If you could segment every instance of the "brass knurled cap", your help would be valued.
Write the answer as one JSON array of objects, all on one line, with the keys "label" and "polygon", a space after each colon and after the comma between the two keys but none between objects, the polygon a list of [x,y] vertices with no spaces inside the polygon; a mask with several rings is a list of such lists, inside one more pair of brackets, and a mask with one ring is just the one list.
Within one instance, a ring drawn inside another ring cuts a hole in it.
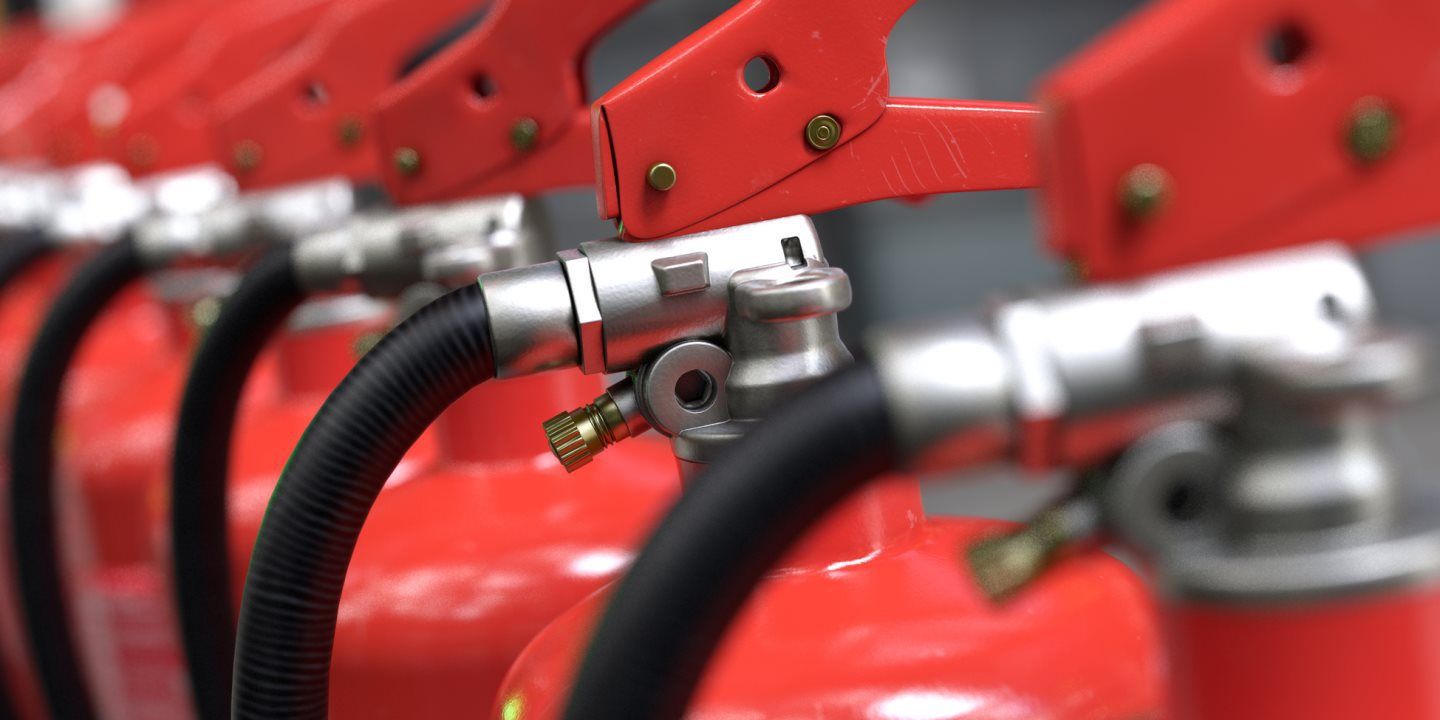
[{"label": "brass knurled cap", "polygon": [[587,407],[571,412],[563,412],[543,423],[543,428],[552,451],[567,472],[573,472],[589,463],[606,446],[590,414]]}]

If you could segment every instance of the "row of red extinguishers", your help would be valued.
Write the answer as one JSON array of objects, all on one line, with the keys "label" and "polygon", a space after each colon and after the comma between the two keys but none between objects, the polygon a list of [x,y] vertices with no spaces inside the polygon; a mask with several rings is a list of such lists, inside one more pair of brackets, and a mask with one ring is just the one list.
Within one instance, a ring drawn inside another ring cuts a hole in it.
[{"label": "row of red extinguishers", "polygon": [[[1425,387],[1424,343],[1384,326],[1353,248],[1435,222],[1440,7],[1422,0],[1157,0],[1044,81],[1037,105],[888,97],[885,39],[914,0],[746,0],[590,104],[582,68],[595,42],[645,3],[622,0],[137,0],[104,29],[62,33],[16,17],[0,37],[0,370],[4,375],[7,552],[0,596],[4,718],[596,718],[1440,718],[1440,503],[1385,430]],[[856,363],[835,329],[852,291],[804,214],[889,198],[1040,187],[1051,249],[1078,268],[1076,287],[998,304],[987,313],[878,333]],[[924,516],[915,475],[1001,461],[1081,471],[1073,494],[1026,525]],[[619,235],[554,254],[531,197],[591,184]],[[1149,584],[1097,549],[1114,540],[1139,553]]]}]

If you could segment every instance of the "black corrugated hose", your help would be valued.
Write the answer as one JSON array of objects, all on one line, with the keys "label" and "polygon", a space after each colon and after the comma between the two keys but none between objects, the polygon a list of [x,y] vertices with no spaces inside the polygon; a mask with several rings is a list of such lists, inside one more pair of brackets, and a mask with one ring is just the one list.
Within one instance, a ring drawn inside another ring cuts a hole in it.
[{"label": "black corrugated hose", "polygon": [[36,230],[27,230],[18,232],[7,232],[0,240],[0,289],[7,287],[9,283],[31,267],[34,263],[48,255],[53,250],[54,245],[43,232]]},{"label": "black corrugated hose", "polygon": [[894,467],[896,458],[891,423],[877,374],[869,365],[856,365],[826,379],[775,413],[702,473],[663,520],[613,594],[582,664],[565,716],[567,720],[675,720],[681,717],[725,628],[767,571],[824,513],[869,480]]},{"label": "black corrugated hose", "polygon": [[9,440],[11,521],[22,610],[39,679],[53,717],[68,720],[86,720],[97,717],[69,625],[68,601],[62,582],[53,477],[55,429],[64,379],[84,335],[111,300],[144,275],[145,269],[132,237],[127,234],[80,265],[55,299],[37,333],[19,382]]},{"label": "black corrugated hose", "polygon": [[177,608],[193,698],[199,720],[227,720],[230,716],[230,689],[234,652],[234,618],[231,595],[227,513],[227,494],[232,431],[246,379],[265,345],[307,295],[298,280],[289,246],[270,249],[246,274],[224,305],[196,351],[181,399],[171,472],[171,536]]},{"label": "black corrugated hose", "polygon": [[325,720],[328,710],[329,672],[337,612],[347,566],[366,517],[382,487],[411,445],[442,411],[476,385],[493,378],[494,368],[487,310],[478,284],[470,284],[443,296],[397,326],[361,359],[322,406],[295,450],[271,498],[250,562],[240,614],[233,686],[233,717],[239,720]]},{"label": "black corrugated hose", "polygon": [[[35,230],[28,230],[17,232],[7,232],[0,240],[0,291],[6,289],[10,283],[51,252],[55,246],[42,231]],[[0,681],[0,720],[11,720],[18,717],[9,694],[9,685]]]}]

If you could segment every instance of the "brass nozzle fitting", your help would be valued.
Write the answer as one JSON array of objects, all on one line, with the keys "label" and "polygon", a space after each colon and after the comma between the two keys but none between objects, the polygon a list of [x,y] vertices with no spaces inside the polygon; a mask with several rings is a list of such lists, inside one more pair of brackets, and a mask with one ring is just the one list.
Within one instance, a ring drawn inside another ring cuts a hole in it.
[{"label": "brass nozzle fitting", "polygon": [[575,410],[561,413],[543,423],[543,428],[552,451],[567,472],[573,472],[586,465],[608,446],[649,429],[649,425],[639,413],[632,382],[627,378],[609,389],[592,403]]},{"label": "brass nozzle fitting", "polygon": [[1051,566],[1069,544],[1096,531],[1095,507],[1086,500],[1073,499],[1043,512],[1025,526],[1013,531],[981,540],[969,548],[967,554],[971,571],[983,592],[994,601],[1001,602],[1011,597],[1032,582]]}]

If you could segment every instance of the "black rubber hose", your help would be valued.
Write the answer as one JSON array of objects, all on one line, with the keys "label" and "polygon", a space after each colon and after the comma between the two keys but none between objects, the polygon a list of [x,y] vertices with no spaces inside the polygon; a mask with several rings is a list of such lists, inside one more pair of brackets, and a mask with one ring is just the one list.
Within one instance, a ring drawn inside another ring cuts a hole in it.
[{"label": "black rubber hose", "polygon": [[[4,233],[4,237],[0,237],[0,290],[7,288],[10,283],[27,270],[35,263],[46,256],[55,248],[43,232],[32,230]],[[10,697],[8,683],[0,683],[0,720],[10,720],[19,716]]]},{"label": "black rubber hose", "polygon": [[826,379],[776,412],[702,473],[663,520],[616,589],[581,666],[565,716],[569,720],[669,720],[681,718],[708,661],[727,626],[766,572],[821,516],[857,488],[895,465],[893,434],[879,379],[871,367],[859,364]]},{"label": "black rubber hose", "polygon": [[494,377],[494,365],[487,312],[479,284],[470,284],[437,299],[397,326],[363,357],[321,407],[295,450],[271,498],[252,556],[241,606],[234,674],[233,717],[239,720],[325,720],[328,710],[328,681],[337,612],[347,566],[366,517],[378,494],[408,449],[442,411],[476,385]]},{"label": "black rubber hose", "polygon": [[54,301],[35,337],[18,385],[9,442],[11,522],[22,609],[39,680],[53,717],[68,720],[84,720],[97,717],[69,623],[68,600],[63,584],[57,533],[55,489],[53,480],[55,432],[64,379],[85,334],[111,301],[146,272],[132,238],[128,235],[101,250],[78,268]]},{"label": "black rubber hose", "polygon": [[227,497],[232,432],[245,383],[258,356],[289,315],[307,296],[297,277],[290,247],[276,247],[267,252],[246,274],[224,305],[196,351],[181,399],[171,470],[171,539],[176,597],[182,640],[197,717],[203,720],[229,720],[234,650],[234,617],[231,599]]},{"label": "black rubber hose", "polygon": [[31,267],[31,265],[49,254],[55,246],[43,232],[31,230],[6,234],[0,240],[0,288],[4,288],[17,277]]}]

